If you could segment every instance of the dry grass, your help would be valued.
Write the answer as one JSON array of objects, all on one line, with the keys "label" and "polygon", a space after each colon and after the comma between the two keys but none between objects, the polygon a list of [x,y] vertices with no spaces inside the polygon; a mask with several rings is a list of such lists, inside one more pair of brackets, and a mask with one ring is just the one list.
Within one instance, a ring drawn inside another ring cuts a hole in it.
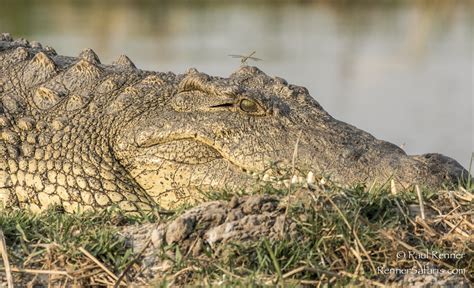
[{"label": "dry grass", "polygon": [[[8,278],[18,286],[32,286],[39,285],[57,287],[109,286],[121,287],[133,283],[141,286],[148,282],[155,286],[181,285],[270,286],[280,284],[288,286],[307,285],[360,285],[384,287],[407,279],[399,273],[380,273],[381,268],[407,269],[427,267],[435,269],[465,269],[457,277],[466,281],[474,281],[474,187],[471,183],[454,190],[431,191],[418,187],[408,191],[397,191],[390,182],[388,186],[379,188],[360,186],[349,188],[342,188],[330,183],[319,184],[311,188],[295,187],[290,192],[266,187],[256,192],[276,194],[289,204],[286,212],[288,231],[279,239],[256,239],[252,241],[223,244],[217,248],[206,247],[203,254],[195,256],[175,245],[167,246],[157,252],[163,261],[157,264],[167,267],[156,274],[156,279],[148,279],[140,273],[143,266],[141,252],[134,253],[120,233],[126,225],[151,223],[157,221],[156,216],[130,217],[111,210],[95,214],[67,215],[55,209],[35,216],[23,211],[1,212],[0,225],[5,235],[6,250],[0,250],[4,259],[0,269],[0,279],[6,286]],[[457,258],[422,257],[428,253],[443,253],[462,256]],[[226,200],[230,195],[215,193],[214,197]],[[170,220],[162,218],[163,223]]]}]

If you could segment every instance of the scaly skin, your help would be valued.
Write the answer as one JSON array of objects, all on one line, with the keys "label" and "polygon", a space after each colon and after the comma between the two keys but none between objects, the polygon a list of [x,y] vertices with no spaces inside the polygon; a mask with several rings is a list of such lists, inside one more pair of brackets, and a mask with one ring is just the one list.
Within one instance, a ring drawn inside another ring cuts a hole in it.
[{"label": "scaly skin", "polygon": [[269,179],[291,170],[296,174],[310,171],[317,175],[328,175],[335,181],[345,184],[373,181],[382,182],[391,176],[401,185],[421,184],[434,187],[466,177],[467,173],[456,161],[438,154],[410,156],[393,144],[378,140],[369,134],[331,117],[309,94],[305,88],[287,84],[283,79],[269,77],[255,67],[243,66],[228,78],[212,77],[192,69],[182,75],[138,70],[125,55],[112,65],[103,65],[91,49],[84,50],[77,58],[57,55],[53,49],[21,39],[14,41],[7,33],[0,36],[0,94],[1,98],[0,191],[5,206],[27,208],[37,212],[51,205],[59,205],[69,212],[117,205],[125,211],[147,210],[153,206],[172,207],[185,201],[196,201],[203,197],[199,191],[251,189],[258,180],[252,173]]}]

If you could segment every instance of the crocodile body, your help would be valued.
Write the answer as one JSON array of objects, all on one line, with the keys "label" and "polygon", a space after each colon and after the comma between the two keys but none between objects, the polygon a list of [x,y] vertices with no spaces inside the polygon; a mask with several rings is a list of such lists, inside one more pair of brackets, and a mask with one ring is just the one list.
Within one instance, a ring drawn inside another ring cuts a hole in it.
[{"label": "crocodile body", "polygon": [[251,189],[258,181],[277,178],[289,172],[304,178],[309,170],[311,175],[325,175],[340,183],[383,182],[391,177],[402,186],[417,184],[435,187],[467,177],[467,172],[453,159],[437,154],[410,156],[397,146],[377,139],[365,132],[331,117],[303,87],[291,85],[281,78],[268,76],[255,67],[244,66],[227,78],[210,76],[192,69],[181,75],[140,70],[124,55],[111,65],[104,65],[92,50],[86,49],[77,57],[58,56],[54,49],[21,39],[14,40],[6,33],[0,36],[0,125],[1,129],[0,156],[0,193],[4,206],[28,208],[37,212],[51,205],[59,205],[69,212],[85,209],[99,209],[117,204],[124,211],[136,211],[158,205],[170,207],[185,201],[197,201],[202,195],[199,191]]}]

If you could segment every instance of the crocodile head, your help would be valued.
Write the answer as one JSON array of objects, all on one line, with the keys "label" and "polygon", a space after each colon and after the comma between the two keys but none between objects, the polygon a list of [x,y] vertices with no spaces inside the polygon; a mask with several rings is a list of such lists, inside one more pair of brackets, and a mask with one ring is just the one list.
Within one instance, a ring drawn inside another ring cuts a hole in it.
[{"label": "crocodile head", "polygon": [[61,205],[67,212],[108,207],[115,204],[122,210],[131,212],[150,208],[156,204],[169,208],[187,201],[194,202],[204,195],[200,192],[249,189],[268,180],[302,180],[307,176],[316,175],[328,177],[342,184],[385,182],[390,176],[400,185],[418,184],[439,187],[445,181],[453,183],[468,174],[456,161],[438,154],[409,156],[397,146],[377,139],[365,132],[331,117],[304,88],[289,84],[282,79],[268,76],[255,67],[244,66],[227,78],[212,77],[192,69],[184,75],[139,70],[125,55],[110,65],[103,65],[93,50],[85,49],[77,58],[58,55],[53,49],[21,39],[15,40],[7,34],[0,35],[0,207],[27,207],[34,211],[39,211],[51,205]]},{"label": "crocodile head", "polygon": [[159,92],[166,95],[149,100],[146,109],[125,123],[121,123],[115,138],[114,149],[119,160],[137,182],[161,205],[169,207],[187,200],[193,201],[201,197],[200,191],[229,189],[236,190],[252,188],[259,180],[298,175],[301,180],[309,172],[314,175],[324,175],[345,184],[373,181],[382,182],[393,176],[403,186],[418,183],[436,187],[447,180],[454,181],[467,172],[454,160],[437,154],[417,156],[407,156],[403,150],[392,144],[377,139],[365,132],[331,117],[304,88],[288,84],[284,79],[268,76],[255,67],[244,66],[227,78],[211,77],[192,69],[187,74],[179,76],[179,81],[170,89]]}]

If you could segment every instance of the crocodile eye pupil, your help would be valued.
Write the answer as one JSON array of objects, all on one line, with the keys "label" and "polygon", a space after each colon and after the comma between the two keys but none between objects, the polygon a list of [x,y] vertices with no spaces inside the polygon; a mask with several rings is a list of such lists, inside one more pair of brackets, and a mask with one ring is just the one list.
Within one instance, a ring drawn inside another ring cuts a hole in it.
[{"label": "crocodile eye pupil", "polygon": [[240,103],[240,107],[244,112],[253,113],[257,112],[258,111],[258,107],[256,103],[253,101],[245,99],[243,99]]}]

